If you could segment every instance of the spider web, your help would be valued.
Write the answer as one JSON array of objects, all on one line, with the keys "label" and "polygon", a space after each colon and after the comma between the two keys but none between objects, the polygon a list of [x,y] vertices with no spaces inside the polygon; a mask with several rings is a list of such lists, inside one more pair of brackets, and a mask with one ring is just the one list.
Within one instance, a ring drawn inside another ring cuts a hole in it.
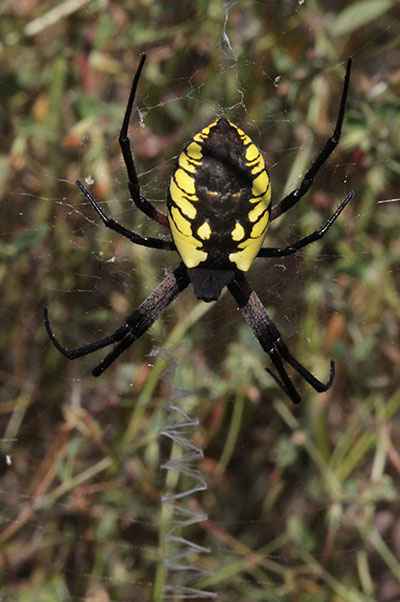
[{"label": "spider web", "polygon": [[[362,390],[350,367],[348,376],[340,366],[350,361],[342,342],[348,296],[362,308],[362,294],[351,288],[349,275],[363,281],[356,262],[365,263],[366,250],[349,240],[371,204],[347,210],[331,237],[290,258],[257,262],[248,277],[297,358],[322,380],[326,379],[331,355],[339,366],[339,382],[328,402],[344,409],[316,414],[326,403],[299,382],[305,403],[290,409],[264,369],[269,363],[227,293],[214,305],[197,304],[190,288],[177,299],[157,324],[122,357],[112,373],[96,380],[89,375],[99,356],[87,356],[67,365],[49,346],[37,311],[46,303],[57,338],[68,347],[77,347],[111,334],[178,262],[176,254],[139,248],[105,229],[73,183],[78,176],[91,188],[107,215],[142,235],[167,235],[132,207],[116,138],[131,77],[141,48],[149,53],[130,130],[144,195],[162,210],[168,179],[184,141],[218,115],[224,115],[244,129],[264,152],[276,202],[297,185],[334,126],[344,71],[343,57],[351,53],[368,82],[352,84],[350,105],[340,148],[320,171],[313,188],[297,207],[271,225],[266,245],[284,246],[320,227],[352,187],[360,199],[363,175],[358,175],[361,149],[355,97],[379,92],[375,78],[383,59],[374,57],[377,48],[391,65],[398,28],[385,8],[363,36],[352,42],[350,22],[375,5],[368,1],[346,17],[345,4],[310,8],[307,2],[179,2],[175,11],[153,10],[144,1],[134,38],[129,38],[128,5],[112,6],[112,17],[124,42],[113,48],[105,2],[68,2],[20,13],[28,40],[33,40],[32,72],[37,72],[41,61],[53,73],[54,85],[41,95],[25,74],[34,104],[35,139],[29,137],[20,121],[11,154],[13,170],[24,173],[23,181],[5,194],[4,248],[10,271],[2,321],[13,323],[10,352],[3,355],[4,407],[2,501],[7,561],[2,570],[3,599],[42,599],[32,589],[37,572],[45,600],[150,600],[218,597],[222,601],[308,599],[395,600],[399,593],[399,573],[395,558],[399,535],[379,525],[366,539],[351,535],[349,505],[360,522],[355,480],[339,480],[346,467],[336,458],[337,473],[329,465],[327,448],[340,440],[340,430],[352,422],[370,425],[372,412],[352,408],[373,390],[386,386],[382,399],[391,400],[397,380],[389,377],[388,358],[396,359],[393,296],[383,305],[388,327],[381,336],[386,355],[379,366],[377,382]],[[375,510],[383,522],[381,503],[392,503],[393,490],[376,452],[372,469],[377,489]],[[186,391],[179,410],[189,426],[182,437],[176,430],[177,416],[164,410],[177,391]],[[393,210],[377,221],[392,242]],[[340,582],[349,565],[352,569],[354,591],[346,592]],[[369,350],[358,346],[362,363],[377,347],[373,325]],[[368,557],[375,567],[376,589],[369,585]],[[185,467],[178,444],[194,452]],[[8,80],[2,88],[6,97],[18,86]],[[398,268],[382,263],[383,269],[397,279]],[[65,106],[57,121],[49,107]],[[164,511],[171,499],[178,517]],[[394,158],[376,160],[381,171]],[[17,223],[15,251],[9,243]],[[69,46],[77,62],[73,64],[64,49]],[[383,197],[397,197],[389,184]],[[42,139],[53,131],[52,147]],[[319,419],[327,422],[313,437]],[[165,543],[184,546],[169,550]],[[55,54],[45,55],[46,43]],[[164,379],[174,365],[173,378]],[[346,532],[340,539],[337,524]]]}]

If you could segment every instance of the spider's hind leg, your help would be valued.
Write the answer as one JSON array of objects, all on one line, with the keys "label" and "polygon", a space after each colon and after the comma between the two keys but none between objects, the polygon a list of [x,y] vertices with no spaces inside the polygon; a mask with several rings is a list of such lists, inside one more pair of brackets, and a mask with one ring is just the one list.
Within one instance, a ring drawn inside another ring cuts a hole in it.
[{"label": "spider's hind leg", "polygon": [[129,329],[127,322],[111,335],[95,342],[75,349],[69,350],[62,346],[54,334],[50,325],[47,307],[45,307],[43,311],[44,315],[44,324],[49,337],[53,344],[60,353],[71,360],[78,358],[91,353],[123,339],[126,333]]},{"label": "spider's hind leg", "polygon": [[123,325],[111,335],[102,339],[76,349],[69,350],[62,346],[54,334],[50,326],[47,309],[44,309],[44,320],[46,329],[50,339],[59,352],[71,360],[87,355],[97,350],[116,343],[114,347],[94,369],[91,374],[98,376],[104,372],[118,356],[136,340],[142,336],[158,318],[168,306],[188,285],[190,281],[186,267],[181,263],[175,270],[168,275],[126,320]]},{"label": "spider's hind leg", "polygon": [[278,330],[270,318],[256,293],[252,289],[244,276],[241,272],[237,272],[234,279],[227,287],[235,299],[245,319],[252,329],[261,346],[269,355],[277,371],[279,376],[267,369],[277,383],[294,403],[300,402],[301,398],[294,386],[283,365],[282,359],[287,362],[318,392],[324,392],[331,387],[334,376],[334,364],[331,360],[330,369],[330,375],[326,383],[321,382],[293,357],[282,339]]},{"label": "spider's hind leg", "polygon": [[315,177],[323,164],[324,164],[335,149],[339,142],[344,118],[347,97],[349,86],[352,61],[351,56],[347,62],[346,70],[339,109],[336,124],[333,133],[327,140],[324,147],[316,158],[311,166],[305,174],[301,182],[299,187],[292,191],[278,203],[272,207],[271,214],[271,221],[275,219],[292,207],[306,194],[312,185]]}]

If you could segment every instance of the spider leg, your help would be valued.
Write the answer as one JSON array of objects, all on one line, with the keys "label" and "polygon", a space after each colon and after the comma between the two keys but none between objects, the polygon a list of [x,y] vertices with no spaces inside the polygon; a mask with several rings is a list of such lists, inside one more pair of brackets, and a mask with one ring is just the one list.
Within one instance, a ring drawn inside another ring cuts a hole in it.
[{"label": "spider leg", "polygon": [[61,344],[55,336],[51,328],[49,320],[47,306],[44,309],[44,322],[49,337],[53,344],[62,355],[72,360],[91,353],[122,339],[126,334],[129,329],[126,323],[111,335],[95,342],[72,350],[69,350],[62,346]]},{"label": "spider leg", "polygon": [[165,310],[168,306],[189,284],[190,279],[186,268],[182,262],[175,271],[168,275],[161,283],[128,319],[129,331],[128,335],[118,344],[105,357],[92,371],[93,376],[98,376],[104,372],[124,350],[128,348],[132,343],[143,335],[147,330]]},{"label": "spider leg", "polygon": [[146,57],[147,55],[143,54],[133,80],[132,86],[121,129],[118,139],[128,174],[129,180],[129,189],[132,199],[138,208],[152,219],[162,225],[168,227],[169,225],[167,215],[157,209],[141,195],[137,174],[132,154],[130,143],[128,136],[128,127],[131,116],[137,87]]},{"label": "spider leg", "polygon": [[297,252],[300,249],[322,238],[333,224],[354,195],[354,192],[350,192],[342,202],[333,214],[322,228],[286,247],[282,248],[271,248],[267,247],[261,248],[257,256],[262,258],[281,257],[290,255]]},{"label": "spider leg", "polygon": [[176,250],[175,244],[171,241],[149,237],[143,237],[129,230],[115,221],[107,217],[92,196],[88,190],[87,190],[79,180],[75,182],[85,196],[90,202],[102,220],[105,226],[121,234],[127,238],[132,242],[136,244],[148,247],[166,250]]},{"label": "spider leg", "polygon": [[344,80],[342,95],[336,124],[333,134],[328,139],[324,147],[304,176],[299,188],[292,191],[277,204],[272,207],[271,214],[271,221],[277,218],[297,203],[307,192],[311,186],[316,175],[320,168],[329,157],[339,142],[344,116],[346,102],[349,85],[352,60],[350,56],[347,62],[346,72]]},{"label": "spider leg", "polygon": [[174,271],[170,273],[136,310],[126,320],[123,325],[111,335],[95,342],[73,350],[68,350],[62,346],[55,336],[50,326],[47,309],[44,309],[44,320],[47,332],[54,346],[66,357],[72,360],[85,355],[112,344],[117,343],[112,350],[92,372],[96,376],[100,375],[118,356],[136,340],[141,337],[163,312],[168,306],[188,285],[190,281],[187,270],[182,262]]},{"label": "spider leg", "polygon": [[241,272],[237,272],[234,279],[227,287],[235,299],[245,319],[253,331],[262,348],[268,353],[279,375],[277,376],[267,368],[267,370],[273,377],[277,383],[294,403],[299,403],[301,398],[291,381],[282,363],[282,359],[288,363],[318,392],[323,392],[329,389],[332,384],[334,376],[334,362],[330,362],[330,375],[327,382],[323,383],[315,377],[301,364],[292,356],[282,339],[278,330],[270,318],[257,295],[252,289],[244,276]]},{"label": "spider leg", "polygon": [[317,392],[325,392],[330,388],[333,382],[335,370],[333,360],[330,361],[330,372],[329,377],[326,383],[323,383],[315,377],[299,362],[291,354],[287,346],[282,339],[278,330],[272,321],[271,321],[268,316],[270,333],[277,348],[282,358],[290,364]]}]

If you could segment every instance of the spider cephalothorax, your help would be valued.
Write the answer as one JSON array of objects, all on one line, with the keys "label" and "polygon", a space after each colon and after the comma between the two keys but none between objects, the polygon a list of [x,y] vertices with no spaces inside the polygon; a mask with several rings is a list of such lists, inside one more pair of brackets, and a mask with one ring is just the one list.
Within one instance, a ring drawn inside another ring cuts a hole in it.
[{"label": "spider cephalothorax", "polygon": [[137,86],[145,59],[143,55],[134,78],[119,138],[121,148],[129,178],[129,191],[136,206],[152,219],[170,230],[172,240],[142,237],[107,217],[86,188],[78,181],[78,186],[97,212],[105,225],[137,244],[160,249],[177,251],[181,259],[179,266],[171,272],[117,331],[105,338],[74,350],[66,350],[53,335],[45,309],[45,324],[50,338],[58,350],[70,360],[83,356],[110,345],[115,345],[92,372],[96,377],[105,371],[115,359],[147,330],[168,306],[191,282],[198,298],[208,302],[218,299],[226,285],[262,347],[270,356],[278,375],[266,368],[284,392],[296,403],[301,399],[282,362],[287,362],[318,392],[326,391],[333,384],[334,364],[330,363],[330,375],[326,383],[321,382],[293,357],[257,295],[251,288],[244,275],[257,257],[268,258],[287,256],[321,238],[337,218],[353,196],[351,191],[322,228],[284,248],[262,247],[269,222],[284,213],[299,201],[309,189],[317,172],[336,147],[340,137],[350,77],[351,59],[348,60],[341,101],[336,125],[333,133],[297,188],[271,208],[271,186],[262,155],[250,138],[234,124],[221,117],[194,135],[181,152],[171,178],[167,196],[168,216],[155,208],[141,193],[127,133]]}]

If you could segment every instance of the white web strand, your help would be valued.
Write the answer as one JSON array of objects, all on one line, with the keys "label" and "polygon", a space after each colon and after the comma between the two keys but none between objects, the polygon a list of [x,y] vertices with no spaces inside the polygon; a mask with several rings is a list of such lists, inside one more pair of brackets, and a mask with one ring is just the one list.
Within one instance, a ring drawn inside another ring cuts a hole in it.
[{"label": "white web strand", "polygon": [[225,3],[225,20],[223,26],[222,34],[222,38],[220,44],[221,50],[226,53],[227,57],[231,59],[235,62],[239,59],[237,54],[234,50],[231,43],[229,36],[227,32],[227,26],[229,18],[230,11],[236,3],[235,1],[229,1]]},{"label": "white web strand", "polygon": [[176,531],[208,519],[207,515],[202,512],[184,507],[177,502],[207,488],[207,482],[196,465],[204,456],[202,449],[190,440],[193,427],[199,426],[198,418],[192,418],[180,407],[180,403],[192,393],[174,385],[173,381],[176,368],[176,362],[172,355],[164,353],[168,362],[163,379],[168,386],[170,392],[165,401],[166,416],[172,421],[160,430],[160,434],[171,440],[173,444],[173,448],[177,446],[182,455],[176,458],[171,458],[160,467],[167,471],[172,471],[189,478],[194,485],[183,491],[162,496],[162,504],[169,517],[169,522],[163,541],[167,552],[163,562],[167,572],[166,581],[163,588],[163,599],[209,599],[217,597],[215,593],[198,589],[192,586],[194,581],[202,577],[210,576],[212,572],[191,562],[193,554],[210,554],[210,549],[190,541],[186,538],[175,534]]}]

